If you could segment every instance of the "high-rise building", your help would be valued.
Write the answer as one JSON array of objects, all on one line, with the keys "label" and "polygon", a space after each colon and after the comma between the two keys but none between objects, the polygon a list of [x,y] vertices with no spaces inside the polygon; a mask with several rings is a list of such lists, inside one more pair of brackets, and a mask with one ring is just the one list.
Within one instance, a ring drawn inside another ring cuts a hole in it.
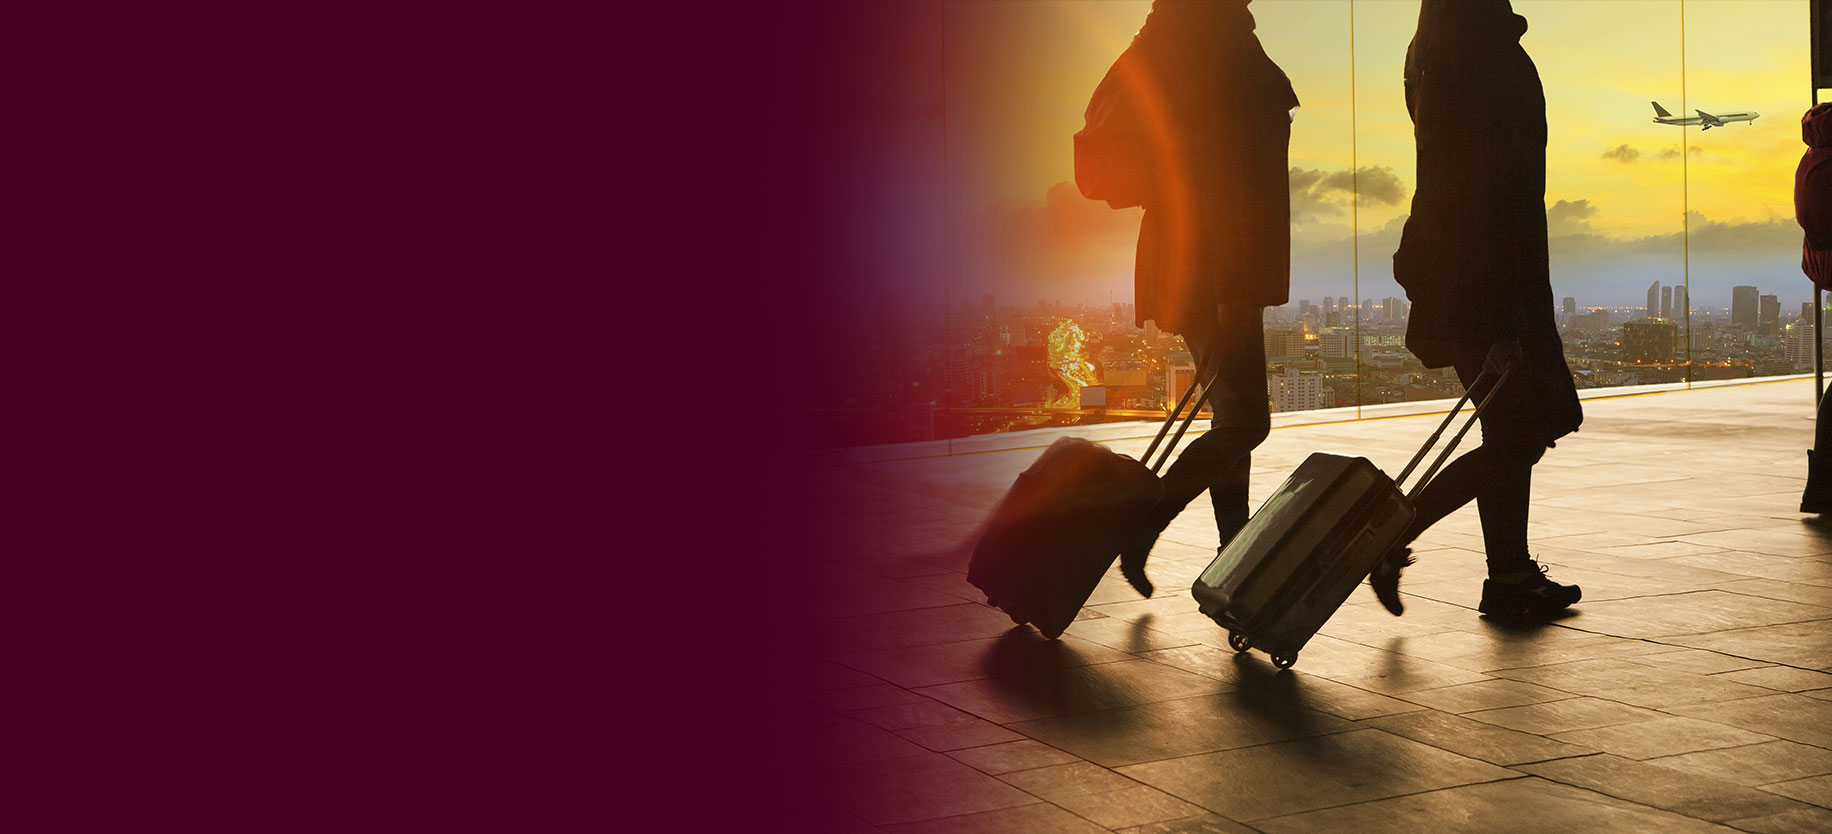
[{"label": "high-rise building", "polygon": [[1677,351],[1677,323],[1665,320],[1628,321],[1623,324],[1622,349],[1624,361],[1640,363],[1663,363],[1675,361]]},{"label": "high-rise building", "polygon": [[1567,325],[1574,330],[1584,332],[1601,332],[1607,330],[1609,326],[1609,312],[1605,310],[1596,310],[1589,313],[1573,315]]},{"label": "high-rise building", "polygon": [[1165,407],[1167,411],[1176,405],[1177,401],[1195,380],[1196,368],[1188,354],[1179,354],[1172,357],[1166,370],[1166,394],[1167,400]]},{"label": "high-rise building", "polygon": [[1661,289],[1661,313],[1660,317],[1669,319],[1674,318],[1673,313],[1673,287],[1664,285]]},{"label": "high-rise building", "polygon": [[1673,290],[1673,301],[1671,317],[1682,321],[1688,318],[1688,293],[1686,285],[1674,285]]},{"label": "high-rise building", "polygon": [[1327,332],[1319,335],[1320,355],[1325,358],[1347,358],[1351,355],[1353,346],[1351,333],[1338,331],[1336,332]]},{"label": "high-rise building", "polygon": [[1274,412],[1303,411],[1334,406],[1333,394],[1321,376],[1313,374],[1300,374],[1296,369],[1289,369],[1282,375],[1268,376],[1268,396]]},{"label": "high-rise building", "polygon": [[1757,327],[1759,296],[1759,288],[1752,286],[1733,286],[1731,313],[1731,322],[1733,326],[1739,326],[1748,331],[1755,331]]},{"label": "high-rise building", "polygon": [[[1801,371],[1811,370],[1814,366],[1814,350],[1813,343],[1815,328],[1810,318],[1811,303],[1805,305],[1809,317],[1791,327],[1791,334],[1785,343],[1786,356],[1790,361],[1794,370]],[[1826,353],[1832,353],[1831,349]]]},{"label": "high-rise building", "polygon": [[1306,299],[1301,299],[1299,302],[1298,314],[1299,314],[1300,319],[1310,312],[1312,306],[1310,300]]},{"label": "high-rise building", "polygon": [[1392,322],[1399,320],[1400,303],[1397,298],[1389,297],[1384,300],[1384,311],[1385,321]]},{"label": "high-rise building", "polygon": [[1659,317],[1660,313],[1659,303],[1660,291],[1661,286],[1659,281],[1655,281],[1648,287],[1647,296],[1646,313],[1645,317],[1650,319]]},{"label": "high-rise building", "polygon": [[1326,296],[1322,300],[1321,309],[1326,317],[1335,311],[1334,301],[1332,297]]},{"label": "high-rise building", "polygon": [[1761,295],[1760,300],[1760,310],[1757,330],[1764,335],[1779,335],[1779,319],[1780,305],[1777,295]]},{"label": "high-rise building", "polygon": [[1567,317],[1577,314],[1577,309],[1576,301],[1574,297],[1564,297],[1562,303],[1562,311]]},{"label": "high-rise building", "polygon": [[1350,306],[1350,301],[1349,297],[1343,296],[1338,298],[1338,312],[1346,312]]},{"label": "high-rise building", "polygon": [[1265,329],[1264,334],[1264,343],[1266,355],[1269,359],[1282,358],[1304,358],[1307,333],[1301,330],[1275,329]]}]

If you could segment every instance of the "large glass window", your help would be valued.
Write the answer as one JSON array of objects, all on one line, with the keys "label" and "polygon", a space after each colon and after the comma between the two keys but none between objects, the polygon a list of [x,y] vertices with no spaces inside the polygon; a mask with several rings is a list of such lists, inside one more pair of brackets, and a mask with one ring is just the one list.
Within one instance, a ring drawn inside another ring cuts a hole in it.
[{"label": "large glass window", "polygon": [[[1811,285],[1798,272],[1800,232],[1792,217],[1792,173],[1802,151],[1797,120],[1810,102],[1806,0],[1513,0],[1530,27],[1523,41],[1545,86],[1548,129],[1546,202],[1552,287],[1567,358],[1580,389],[1701,384],[1812,371]],[[871,395],[851,398],[827,419],[869,422],[871,442],[961,439],[1039,428],[1156,419],[1173,403],[1192,370],[1186,344],[1135,316],[1132,276],[1141,209],[1119,210],[1082,198],[1074,184],[1071,136],[1081,128],[1089,94],[1147,17],[1149,0],[946,0],[941,184],[946,220],[934,260],[887,269],[900,277],[872,310],[887,323],[870,347]],[[1269,407],[1282,422],[1348,419],[1460,394],[1454,372],[1423,367],[1404,345],[1410,301],[1392,277],[1392,260],[1416,185],[1414,141],[1402,86],[1404,57],[1419,18],[1419,0],[1285,0],[1251,5],[1265,50],[1287,72],[1300,99],[1290,144],[1291,302],[1265,311]],[[906,281],[917,269],[940,273]]]}]

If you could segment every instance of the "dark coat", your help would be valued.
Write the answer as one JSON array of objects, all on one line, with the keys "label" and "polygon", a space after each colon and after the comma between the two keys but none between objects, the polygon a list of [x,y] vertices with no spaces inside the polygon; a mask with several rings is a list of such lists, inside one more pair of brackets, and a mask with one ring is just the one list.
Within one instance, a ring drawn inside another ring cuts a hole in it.
[{"label": "dark coat", "polygon": [[1135,297],[1138,324],[1150,319],[1169,332],[1198,335],[1213,330],[1217,302],[1246,306],[1276,306],[1289,299],[1290,252],[1288,150],[1292,109],[1299,103],[1285,74],[1263,51],[1245,0],[1158,0],[1130,50],[1142,69],[1138,109],[1147,131],[1159,138],[1155,188],[1146,203],[1137,250]]},{"label": "dark coat", "polygon": [[1802,157],[1796,173],[1795,204],[1797,221],[1804,231],[1802,269],[1821,289],[1832,289],[1832,165],[1826,164],[1832,161],[1832,103],[1821,103],[1802,116],[1802,139],[1810,148]]},{"label": "dark coat", "polygon": [[1582,417],[1555,320],[1549,269],[1545,204],[1547,124],[1543,89],[1534,64],[1519,43],[1527,21],[1512,13],[1507,0],[1425,0],[1405,65],[1406,100],[1415,128],[1418,183],[1394,263],[1394,275],[1412,301],[1406,344],[1426,367],[1443,367],[1479,357],[1495,342],[1518,338],[1526,366],[1508,385],[1532,384],[1543,413],[1533,415],[1545,443],[1576,429]]}]

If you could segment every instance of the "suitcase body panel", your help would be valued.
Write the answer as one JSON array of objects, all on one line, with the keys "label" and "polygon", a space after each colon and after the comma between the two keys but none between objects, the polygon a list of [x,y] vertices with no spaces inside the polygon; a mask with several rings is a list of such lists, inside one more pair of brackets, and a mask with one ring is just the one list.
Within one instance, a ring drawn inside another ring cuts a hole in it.
[{"label": "suitcase body panel", "polygon": [[1059,438],[1019,477],[995,509],[972,555],[967,580],[987,594],[989,604],[1006,611],[1016,623],[1030,622],[1047,637],[1056,638],[1069,625],[1113,563],[1127,534],[1157,501],[1163,486],[1145,465],[1082,438]]},{"label": "suitcase body panel", "polygon": [[1316,453],[1307,458],[1264,504],[1191,585],[1201,611],[1234,633],[1235,647],[1254,646],[1291,661],[1400,538],[1417,513],[1392,480],[1365,458]]}]

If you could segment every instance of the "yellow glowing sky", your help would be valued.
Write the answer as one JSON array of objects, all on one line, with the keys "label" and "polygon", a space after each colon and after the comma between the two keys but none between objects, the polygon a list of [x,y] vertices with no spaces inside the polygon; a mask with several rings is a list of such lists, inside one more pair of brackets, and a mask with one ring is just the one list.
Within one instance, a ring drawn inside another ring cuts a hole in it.
[{"label": "yellow glowing sky", "polygon": [[[1792,173],[1801,153],[1797,118],[1809,103],[1806,0],[1684,0],[1684,82],[1680,0],[1514,0],[1531,27],[1523,42],[1539,68],[1546,91],[1549,130],[1547,202],[1587,199],[1596,207],[1593,230],[1619,239],[1673,233],[1681,227],[1683,194],[1689,191],[1690,209],[1716,221],[1792,217]],[[1088,94],[1146,17],[1148,0],[952,0],[947,3],[946,130],[951,203],[961,210],[1040,200],[1051,185],[1073,179],[1070,136],[1080,128]],[[1291,165],[1341,171],[1352,164],[1389,166],[1410,189],[1414,179],[1411,128],[1404,109],[1400,67],[1419,12],[1414,0],[1336,0],[1259,0],[1251,5],[1265,49],[1288,73],[1303,104],[1293,127]],[[1759,110],[1761,119],[1705,131],[1652,124],[1652,99],[1672,112]],[[1407,212],[1407,204],[1376,206],[1362,202],[1358,226],[1365,232]],[[1683,141],[1702,148],[1682,180],[1680,159],[1656,157],[1679,148]],[[1604,151],[1626,144],[1642,154],[1633,164],[1604,158]]]}]

